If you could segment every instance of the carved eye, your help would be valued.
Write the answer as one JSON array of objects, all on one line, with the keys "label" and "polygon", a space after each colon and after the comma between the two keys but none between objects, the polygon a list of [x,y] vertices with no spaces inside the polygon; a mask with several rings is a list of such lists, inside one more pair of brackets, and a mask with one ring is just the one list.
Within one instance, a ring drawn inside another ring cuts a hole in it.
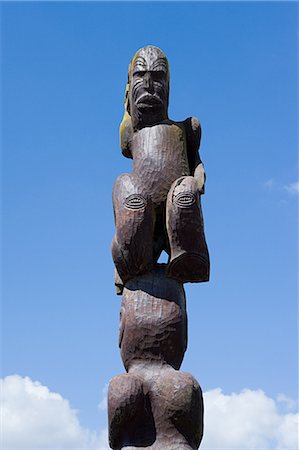
[{"label": "carved eye", "polygon": [[164,78],[165,78],[166,75],[164,71],[153,71],[152,74],[152,79],[155,81],[160,81]]},{"label": "carved eye", "polygon": [[134,77],[138,77],[140,78],[144,77],[144,76],[146,72],[147,71],[135,71],[133,74]]},{"label": "carved eye", "polygon": [[145,198],[138,194],[134,194],[127,197],[127,199],[125,201],[125,206],[127,209],[131,209],[135,210],[137,209],[141,209],[145,207],[146,203]]}]

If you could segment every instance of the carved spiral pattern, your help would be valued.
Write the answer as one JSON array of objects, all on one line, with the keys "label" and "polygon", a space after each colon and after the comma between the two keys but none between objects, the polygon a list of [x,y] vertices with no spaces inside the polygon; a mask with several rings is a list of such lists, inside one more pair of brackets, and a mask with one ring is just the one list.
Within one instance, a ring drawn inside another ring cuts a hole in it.
[{"label": "carved spiral pattern", "polygon": [[191,193],[182,192],[184,193],[180,193],[174,197],[174,201],[178,206],[183,208],[192,206],[196,201],[196,197],[193,193],[189,192]]},{"label": "carved spiral pattern", "polygon": [[144,197],[139,194],[133,194],[126,198],[125,203],[125,207],[128,209],[138,210],[139,209],[145,208],[146,204],[146,199],[145,201]]}]

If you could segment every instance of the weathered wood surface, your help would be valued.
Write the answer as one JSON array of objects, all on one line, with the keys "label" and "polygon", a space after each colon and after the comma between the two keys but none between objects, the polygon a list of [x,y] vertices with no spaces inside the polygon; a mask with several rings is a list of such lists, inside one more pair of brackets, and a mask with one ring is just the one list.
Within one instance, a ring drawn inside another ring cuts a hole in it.
[{"label": "weathered wood surface", "polygon": [[[115,282],[117,293],[122,295],[119,345],[123,362],[127,372],[112,379],[109,386],[108,404],[109,418],[109,442],[113,450],[145,448],[159,450],[183,450],[198,449],[203,431],[203,404],[200,386],[190,374],[179,372],[187,345],[187,325],[186,304],[183,283],[209,281],[209,255],[206,243],[200,197],[204,193],[205,173],[199,154],[201,128],[197,118],[191,117],[179,123],[168,119],[169,75],[168,61],[161,50],[150,45],[139,50],[130,63],[126,91],[124,117],[120,127],[120,142],[123,155],[133,159],[132,173],[120,175],[116,181],[113,190],[113,204],[115,217],[116,231],[112,244],[112,254],[116,269]],[[163,250],[169,255],[167,264],[157,264],[158,258]]]}]

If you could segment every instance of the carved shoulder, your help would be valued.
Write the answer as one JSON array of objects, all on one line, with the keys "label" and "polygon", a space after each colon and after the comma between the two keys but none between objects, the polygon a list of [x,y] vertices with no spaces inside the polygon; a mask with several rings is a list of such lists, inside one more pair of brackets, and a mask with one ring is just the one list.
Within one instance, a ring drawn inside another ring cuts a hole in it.
[{"label": "carved shoulder", "polygon": [[133,129],[130,115],[126,112],[120,125],[120,131],[119,129],[120,137],[120,144],[122,152],[122,153],[125,157],[130,158],[132,159],[131,144],[132,141]]}]

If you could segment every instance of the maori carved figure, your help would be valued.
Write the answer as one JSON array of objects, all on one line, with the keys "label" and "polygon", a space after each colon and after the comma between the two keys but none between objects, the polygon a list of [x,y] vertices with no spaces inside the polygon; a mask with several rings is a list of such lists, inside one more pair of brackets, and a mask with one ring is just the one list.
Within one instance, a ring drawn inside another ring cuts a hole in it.
[{"label": "maori carved figure", "polygon": [[[204,193],[205,173],[199,154],[201,128],[197,118],[191,117],[179,123],[168,119],[169,81],[169,68],[167,58],[161,50],[153,46],[147,46],[137,51],[129,66],[125,103],[125,113],[120,128],[120,141],[123,155],[133,160],[133,173],[120,175],[113,188],[113,203],[116,227],[116,232],[112,244],[112,254],[115,265],[115,278],[116,292],[122,296],[119,345],[126,373],[111,379],[108,395],[109,440],[112,450],[146,448],[154,450],[189,450],[198,448],[203,435],[203,403],[201,389],[197,381],[190,374],[179,371],[187,346],[187,327],[186,304],[183,283],[209,281],[209,255],[205,239],[200,197]],[[168,264],[161,264],[157,262],[162,251],[168,253]]]}]

